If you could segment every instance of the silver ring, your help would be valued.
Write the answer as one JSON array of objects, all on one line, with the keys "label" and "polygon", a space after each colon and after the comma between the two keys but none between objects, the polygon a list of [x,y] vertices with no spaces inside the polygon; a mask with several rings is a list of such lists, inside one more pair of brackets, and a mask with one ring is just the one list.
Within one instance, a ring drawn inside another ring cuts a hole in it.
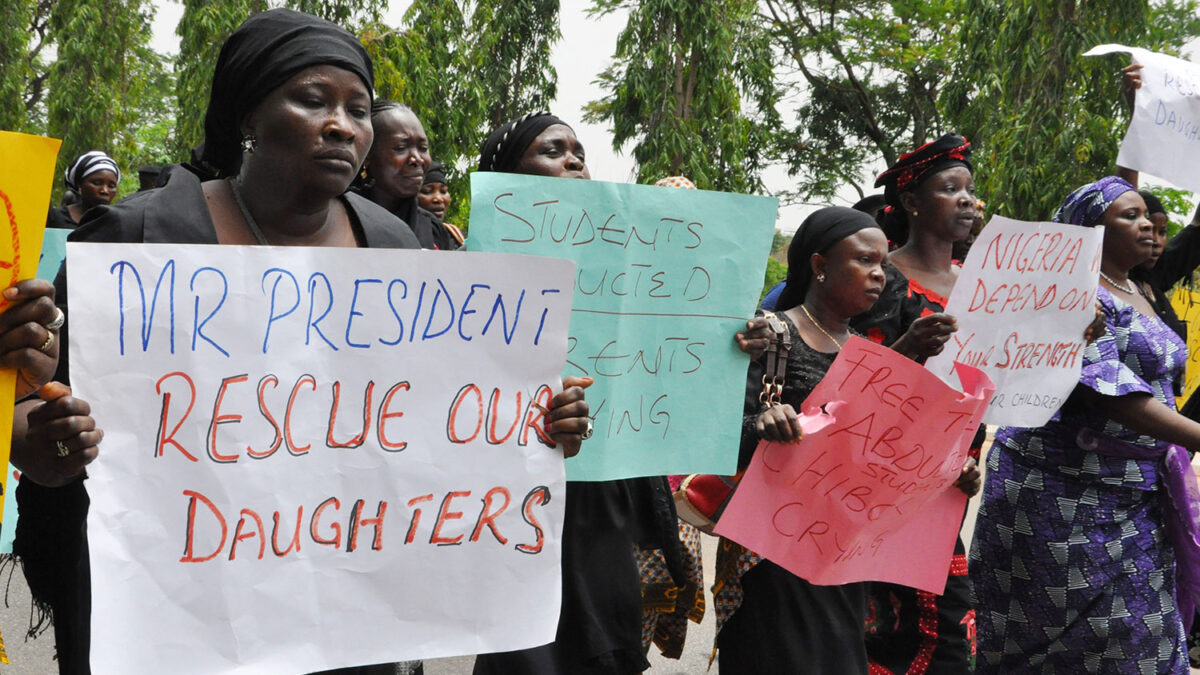
[{"label": "silver ring", "polygon": [[586,440],[593,436],[594,430],[594,426],[590,418],[589,420],[588,418],[586,430],[580,436],[581,440]]},{"label": "silver ring", "polygon": [[70,450],[64,441],[60,440],[56,441],[57,451],[57,457],[65,457],[70,454]]},{"label": "silver ring", "polygon": [[49,331],[57,331],[65,324],[65,315],[60,308],[56,307],[56,316],[52,321],[45,325],[45,328]]},{"label": "silver ring", "polygon": [[49,353],[49,352],[53,345],[55,340],[55,336],[53,332],[48,331],[46,340],[42,345],[38,347],[38,350],[44,353]]}]

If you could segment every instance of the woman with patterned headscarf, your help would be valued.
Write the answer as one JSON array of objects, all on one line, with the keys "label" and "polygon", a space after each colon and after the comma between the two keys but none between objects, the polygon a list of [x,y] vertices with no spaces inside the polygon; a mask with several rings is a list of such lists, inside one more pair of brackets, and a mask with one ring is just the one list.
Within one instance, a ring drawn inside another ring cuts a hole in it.
[{"label": "woman with patterned headscarf", "polygon": [[1000,428],[989,454],[985,487],[971,552],[971,575],[978,605],[979,673],[1045,672],[1068,673],[1099,672],[1188,673],[1183,624],[1190,622],[1200,586],[1194,507],[1195,480],[1182,447],[1200,449],[1200,425],[1176,413],[1172,383],[1187,361],[1186,345],[1158,316],[1130,279],[1130,271],[1151,256],[1154,238],[1144,199],[1123,179],[1111,176],[1078,188],[1066,198],[1053,220],[1085,227],[1105,226],[1098,299],[1106,323],[1107,333],[1084,349],[1081,380],[1065,405],[1042,428]]},{"label": "woman with patterned headscarf", "polygon": [[[880,300],[867,312],[854,318],[851,326],[869,338],[916,359],[939,351],[957,325],[953,317],[943,312],[960,271],[954,257],[954,245],[968,238],[977,217],[970,144],[963,136],[948,133],[902,156],[877,179],[875,186],[884,188],[883,230],[895,248],[886,267],[887,282]],[[960,537],[956,543],[944,591],[940,595],[900,585],[879,582],[871,585],[866,644],[872,674],[953,675],[969,671],[974,652],[974,613],[971,608],[965,549]],[[971,444],[969,461],[957,486],[969,496],[978,492],[980,476],[976,463],[985,434],[982,427]]]},{"label": "woman with patterned headscarf", "polygon": [[110,204],[115,199],[121,174],[114,160],[102,151],[94,150],[77,156],[65,171],[64,180],[65,187],[79,196],[79,201],[59,207],[51,207],[47,220],[47,228],[75,229],[85,213],[93,207]]}]

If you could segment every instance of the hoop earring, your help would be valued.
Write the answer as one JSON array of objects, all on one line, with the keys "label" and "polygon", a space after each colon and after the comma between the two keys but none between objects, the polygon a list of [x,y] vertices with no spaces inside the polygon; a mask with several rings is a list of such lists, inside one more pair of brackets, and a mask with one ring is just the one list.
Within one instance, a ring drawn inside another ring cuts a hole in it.
[{"label": "hoop earring", "polygon": [[257,141],[256,136],[252,133],[248,133],[242,137],[241,148],[244,153],[248,154],[252,154],[255,152],[257,145]]}]

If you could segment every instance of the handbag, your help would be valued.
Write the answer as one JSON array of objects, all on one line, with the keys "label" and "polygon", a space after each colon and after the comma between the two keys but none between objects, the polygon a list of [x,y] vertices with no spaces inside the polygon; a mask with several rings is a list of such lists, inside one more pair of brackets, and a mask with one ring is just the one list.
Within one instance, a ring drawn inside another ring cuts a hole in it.
[{"label": "handbag", "polygon": [[[692,474],[685,476],[673,494],[678,518],[710,534],[744,473],[743,469],[733,476],[710,474]],[[791,346],[790,334],[785,324],[774,312],[764,312],[760,315],[767,319],[771,337],[765,356],[765,366],[759,398],[760,410],[779,405],[785,381],[786,366]]]}]

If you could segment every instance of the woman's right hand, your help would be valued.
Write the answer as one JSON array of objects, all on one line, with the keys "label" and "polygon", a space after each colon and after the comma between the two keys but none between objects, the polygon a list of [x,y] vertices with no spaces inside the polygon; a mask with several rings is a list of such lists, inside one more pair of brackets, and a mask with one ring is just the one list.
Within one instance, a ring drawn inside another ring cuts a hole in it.
[{"label": "woman's right hand", "polygon": [[914,360],[921,360],[940,353],[951,336],[957,329],[956,319],[951,315],[944,313],[934,313],[922,317],[913,322],[905,333],[892,345],[892,349]]},{"label": "woman's right hand", "polygon": [[1122,69],[1122,94],[1128,106],[1132,108],[1134,104],[1136,92],[1142,85],[1142,79],[1141,70],[1145,67],[1141,64],[1132,64]]},{"label": "woman's right hand", "polygon": [[60,487],[77,479],[98,455],[98,445],[103,437],[103,431],[97,428],[94,420],[90,415],[90,406],[86,401],[73,397],[69,386],[56,382],[51,382],[38,389],[38,395],[45,401],[28,411],[24,444],[13,444],[13,464],[31,480],[46,487]]},{"label": "woman's right hand", "polygon": [[759,437],[765,440],[788,443],[801,440],[803,435],[797,415],[791,405],[783,404],[770,407],[760,413],[756,421],[756,429]]}]

